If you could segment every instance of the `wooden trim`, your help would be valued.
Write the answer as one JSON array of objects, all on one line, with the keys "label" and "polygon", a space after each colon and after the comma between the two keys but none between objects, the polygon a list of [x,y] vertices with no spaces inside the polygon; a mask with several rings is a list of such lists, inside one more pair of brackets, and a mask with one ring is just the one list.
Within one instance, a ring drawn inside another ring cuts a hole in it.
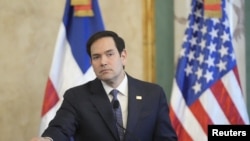
[{"label": "wooden trim", "polygon": [[155,18],[154,20],[155,11],[154,0],[142,0],[143,2],[143,24],[143,43],[144,51],[144,68],[145,72],[144,76],[145,80],[150,82],[154,82],[156,81],[155,66],[155,26]]}]

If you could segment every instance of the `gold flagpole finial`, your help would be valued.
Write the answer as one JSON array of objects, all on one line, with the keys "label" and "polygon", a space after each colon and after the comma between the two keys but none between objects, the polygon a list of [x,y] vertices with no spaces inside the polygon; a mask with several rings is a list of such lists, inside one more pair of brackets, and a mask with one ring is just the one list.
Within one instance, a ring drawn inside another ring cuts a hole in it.
[{"label": "gold flagpole finial", "polygon": [[206,17],[213,18],[221,18],[222,16],[222,7],[221,2],[222,4],[221,0],[204,0],[204,13]]},{"label": "gold flagpole finial", "polygon": [[89,16],[93,16],[94,14],[92,8],[92,0],[71,0],[71,5],[74,6],[74,16],[80,17]]}]

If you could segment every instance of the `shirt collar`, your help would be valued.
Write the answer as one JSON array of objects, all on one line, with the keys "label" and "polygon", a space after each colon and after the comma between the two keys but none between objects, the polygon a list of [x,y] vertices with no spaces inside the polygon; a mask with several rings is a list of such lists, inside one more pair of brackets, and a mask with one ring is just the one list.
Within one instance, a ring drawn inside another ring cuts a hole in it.
[{"label": "shirt collar", "polygon": [[[123,95],[127,96],[128,92],[128,82],[127,75],[125,75],[124,79],[122,81],[118,86],[116,89]],[[105,83],[106,82],[101,81],[106,93],[109,94],[114,88],[111,87]]]}]

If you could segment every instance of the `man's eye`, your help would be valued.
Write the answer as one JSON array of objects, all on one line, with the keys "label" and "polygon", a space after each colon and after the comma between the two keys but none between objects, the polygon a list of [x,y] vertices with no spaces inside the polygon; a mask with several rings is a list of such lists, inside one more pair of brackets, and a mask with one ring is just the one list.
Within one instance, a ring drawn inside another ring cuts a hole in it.
[{"label": "man's eye", "polygon": [[115,53],[108,53],[108,56],[111,56]]},{"label": "man's eye", "polygon": [[92,59],[95,60],[99,58],[99,56],[93,56]]}]

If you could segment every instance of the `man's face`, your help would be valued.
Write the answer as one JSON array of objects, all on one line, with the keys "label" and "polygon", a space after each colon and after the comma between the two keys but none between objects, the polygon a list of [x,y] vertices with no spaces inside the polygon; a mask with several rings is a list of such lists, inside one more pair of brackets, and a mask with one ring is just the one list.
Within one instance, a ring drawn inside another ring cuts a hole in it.
[{"label": "man's face", "polygon": [[112,81],[109,83],[118,83],[123,79],[124,73],[123,66],[125,65],[126,61],[127,53],[126,55],[126,50],[123,50],[120,56],[112,37],[104,37],[95,41],[91,46],[91,63],[93,67],[95,73],[98,78],[106,82]]}]

